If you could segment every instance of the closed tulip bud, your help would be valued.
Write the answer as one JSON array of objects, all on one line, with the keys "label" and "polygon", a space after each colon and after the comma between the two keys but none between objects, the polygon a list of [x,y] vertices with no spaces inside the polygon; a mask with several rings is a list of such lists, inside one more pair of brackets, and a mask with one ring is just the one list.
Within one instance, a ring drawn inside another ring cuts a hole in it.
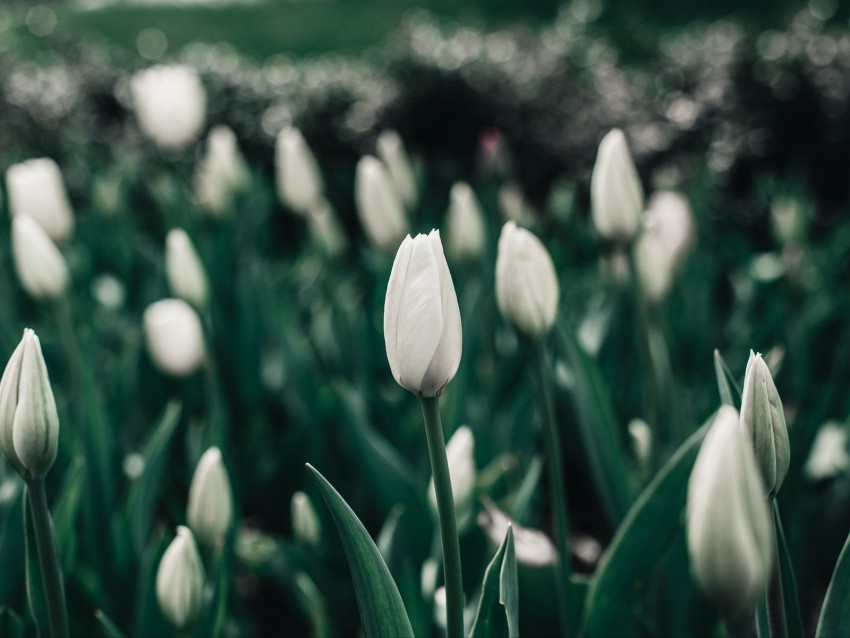
[{"label": "closed tulip bud", "polygon": [[415,176],[408,156],[401,138],[396,131],[389,130],[381,133],[376,142],[376,150],[378,157],[385,165],[402,200],[407,207],[411,208],[415,205],[417,198],[417,189]]},{"label": "closed tulip bud", "polygon": [[190,529],[184,526],[179,526],[175,537],[165,551],[160,561],[157,573],[155,586],[157,599],[161,610],[170,623],[179,631],[191,629],[199,619],[203,610],[204,604],[205,573],[195,540]]},{"label": "closed tulip bud", "polygon": [[499,239],[496,269],[496,293],[498,306],[504,318],[510,323],[526,338],[537,341],[546,336],[555,322],[559,295],[559,287],[553,263],[549,254],[538,238],[526,229],[517,227],[512,220],[504,225]]},{"label": "closed tulip bud", "polygon": [[591,198],[593,222],[599,234],[606,239],[619,242],[631,241],[637,232],[644,203],[643,190],[623,132],[618,129],[613,129],[601,140],[591,179]]},{"label": "closed tulip bud", "polygon": [[751,351],[745,375],[740,416],[740,425],[752,442],[754,453],[769,495],[774,495],[778,492],[789,468],[790,458],[790,445],[782,403],[768,367],[760,354],[755,354]]},{"label": "closed tulip bud", "polygon": [[315,158],[301,132],[296,128],[290,127],[282,130],[278,135],[276,141],[276,173],[278,194],[281,202],[298,214],[306,214],[311,206],[321,197],[324,189],[321,174]]},{"label": "closed tulip bud", "polygon": [[293,496],[291,500],[291,512],[293,535],[296,541],[307,546],[317,546],[321,539],[321,524],[315,509],[309,497],[303,491],[298,491]]},{"label": "closed tulip bud", "polygon": [[199,317],[189,304],[179,299],[164,299],[150,305],[145,311],[143,319],[147,348],[152,361],[163,373],[178,377],[187,377],[202,365],[205,359],[205,348],[202,327]]},{"label": "closed tulip bud", "polygon": [[231,487],[227,471],[223,464],[220,449],[212,446],[201,456],[194,473],[190,487],[187,508],[187,522],[197,538],[203,545],[213,548],[222,544],[231,525],[233,514],[233,507]]},{"label": "closed tulip bud", "polygon": [[399,248],[393,264],[386,295],[384,313],[384,333],[387,355],[392,372],[397,382],[418,396],[433,397],[439,394],[456,373],[461,357],[462,335],[460,313],[453,283],[445,258],[438,230],[432,230],[429,235],[407,236]]},{"label": "closed tulip bud", "polygon": [[480,258],[484,251],[485,239],[485,231],[483,215],[475,194],[468,184],[459,182],[452,187],[450,194],[450,203],[446,219],[448,237],[447,244],[447,252],[450,258],[460,261]]},{"label": "closed tulip bud", "polygon": [[739,416],[734,407],[722,406],[716,415],[702,445],[689,479],[687,507],[687,542],[692,572],[699,583],[713,600],[728,623],[737,624],[750,618],[758,601],[764,594],[766,584],[773,568],[774,536],[764,488],[751,446],[738,424]]},{"label": "closed tulip bud", "polygon": [[225,126],[217,126],[211,130],[207,139],[206,149],[196,168],[195,181],[195,195],[201,209],[218,218],[231,213],[236,195],[248,182],[248,167],[239,149],[235,135],[231,129]]},{"label": "closed tulip bud", "polygon": [[400,196],[385,166],[376,157],[366,156],[361,159],[357,165],[355,179],[355,198],[360,221],[370,241],[379,248],[386,251],[396,250],[408,231],[408,222]]},{"label": "closed tulip bud", "polygon": [[23,478],[43,478],[55,462],[58,447],[59,424],[56,406],[39,340],[32,329],[25,329],[22,339],[10,358],[0,381],[0,448],[8,461]]},{"label": "closed tulip bud", "polygon": [[652,433],[648,424],[641,419],[634,419],[628,423],[628,432],[630,436],[633,450],[639,466],[642,470],[647,468],[651,459],[652,447]]},{"label": "closed tulip bud", "polygon": [[[471,514],[476,478],[476,469],[474,457],[474,438],[469,426],[460,426],[449,440],[446,446],[446,454],[448,463],[456,513],[460,523]],[[437,514],[437,504],[433,478],[428,487],[428,500],[433,512]]]},{"label": "closed tulip bud", "polygon": [[198,75],[192,68],[182,65],[158,65],[135,73],[131,80],[132,99],[141,130],[161,149],[168,152],[174,152],[182,150],[194,142],[201,132],[206,118],[206,93]]},{"label": "closed tulip bud", "polygon": [[208,298],[208,280],[203,266],[196,250],[186,232],[181,229],[171,229],[166,238],[166,250],[165,259],[166,273],[170,289],[174,295],[192,304],[195,308],[202,310],[206,309]]},{"label": "closed tulip bud", "polygon": [[30,215],[54,242],[61,242],[69,238],[73,231],[74,219],[61,171],[53,159],[46,158],[30,160],[10,166],[6,174],[6,183],[10,212],[13,217],[22,214]]},{"label": "closed tulip bud", "polygon": [[29,215],[19,214],[14,217],[12,224],[12,249],[14,266],[21,285],[30,296],[41,301],[50,301],[60,298],[65,292],[69,283],[68,267],[61,253],[42,228]]}]

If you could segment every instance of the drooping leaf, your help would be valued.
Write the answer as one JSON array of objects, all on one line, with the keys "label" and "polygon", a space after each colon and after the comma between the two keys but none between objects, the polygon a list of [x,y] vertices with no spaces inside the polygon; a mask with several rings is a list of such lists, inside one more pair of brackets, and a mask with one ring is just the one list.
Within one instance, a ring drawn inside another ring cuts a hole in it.
[{"label": "drooping leaf", "polygon": [[848,602],[850,598],[850,534],[847,539],[838,560],[825,596],[816,632],[816,638],[827,638],[850,635],[850,606]]},{"label": "drooping leaf", "polygon": [[471,638],[505,637],[514,638],[519,635],[518,608],[519,595],[516,558],[512,527],[509,523],[504,540],[485,571],[477,612],[470,634]]}]

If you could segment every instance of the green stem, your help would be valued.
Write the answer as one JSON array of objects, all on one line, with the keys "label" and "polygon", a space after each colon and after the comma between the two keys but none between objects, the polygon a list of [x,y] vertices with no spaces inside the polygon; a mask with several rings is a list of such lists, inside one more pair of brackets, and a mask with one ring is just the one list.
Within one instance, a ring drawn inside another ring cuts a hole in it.
[{"label": "green stem", "polygon": [[546,456],[553,511],[556,525],[555,538],[558,555],[556,570],[556,583],[559,602],[558,607],[562,635],[566,637],[569,633],[569,607],[568,588],[570,580],[570,556],[568,544],[569,533],[566,494],[564,488],[564,479],[560,436],[554,413],[554,407],[547,372],[545,350],[541,343],[531,345],[532,366],[537,388],[538,406],[546,450]]},{"label": "green stem", "polygon": [[420,397],[422,406],[437,503],[443,558],[447,607],[447,638],[462,638],[464,634],[463,611],[463,594],[460,552],[454,503],[450,476],[441,421],[439,413],[439,397]]},{"label": "green stem", "polygon": [[48,506],[44,479],[27,479],[29,500],[44,590],[51,636],[58,638],[69,636],[68,620],[64,587],[50,512]]},{"label": "green stem", "polygon": [[[771,638],[788,638],[786,619],[784,595],[782,587],[782,583],[779,550],[779,540],[776,534],[775,526],[771,526],[774,532],[774,564],[768,586],[767,597],[767,605],[769,625]],[[773,498],[771,496],[771,511],[776,516],[776,510],[773,506]]]}]

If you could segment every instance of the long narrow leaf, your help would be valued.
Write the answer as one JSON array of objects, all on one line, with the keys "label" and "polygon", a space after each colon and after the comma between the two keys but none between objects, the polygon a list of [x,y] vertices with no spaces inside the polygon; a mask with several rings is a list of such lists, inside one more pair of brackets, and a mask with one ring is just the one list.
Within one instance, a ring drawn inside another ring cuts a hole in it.
[{"label": "long narrow leaf", "polygon": [[509,523],[505,538],[485,571],[476,617],[469,638],[509,637],[513,638],[519,635],[518,624],[518,591],[517,568],[512,527]]},{"label": "long narrow leaf", "polygon": [[[725,405],[729,405],[735,407],[739,405],[741,398],[741,390],[737,384],[728,366],[718,350],[716,348],[713,355],[716,378],[721,401]],[[732,394],[732,388],[734,388],[737,394],[738,402],[736,403]]]},{"label": "long narrow leaf", "polygon": [[777,538],[782,585],[788,633],[791,638],[801,638],[805,635],[797,588],[796,578],[779,513],[777,502],[774,499],[773,506],[774,520]]},{"label": "long narrow leaf", "polygon": [[72,464],[66,474],[61,491],[56,499],[56,504],[53,509],[53,519],[55,534],[64,573],[71,573],[77,554],[77,542],[76,523],[85,490],[85,463],[82,458],[77,458]]},{"label": "long narrow leaf", "polygon": [[831,579],[823,604],[819,621],[816,632],[816,638],[829,638],[837,636],[850,636],[850,606],[848,602],[850,598],[850,534],[848,538],[840,555]]}]

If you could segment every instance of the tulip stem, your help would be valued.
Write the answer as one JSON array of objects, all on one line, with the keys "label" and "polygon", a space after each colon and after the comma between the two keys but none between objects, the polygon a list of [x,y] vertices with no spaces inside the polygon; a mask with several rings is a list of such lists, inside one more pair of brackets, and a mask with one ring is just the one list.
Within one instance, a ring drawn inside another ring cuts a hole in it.
[{"label": "tulip stem", "polygon": [[49,511],[45,487],[44,479],[29,479],[27,492],[34,530],[48,616],[50,635],[57,638],[69,636],[68,619],[63,581],[51,516]]},{"label": "tulip stem", "polygon": [[[784,594],[783,592],[779,551],[779,541],[776,526],[772,525],[774,533],[774,564],[768,585],[767,600],[768,619],[771,638],[787,638],[788,634],[786,620]],[[773,496],[770,504],[775,524],[779,524],[778,519],[778,513]]]},{"label": "tulip stem", "polygon": [[437,504],[443,559],[447,608],[447,638],[460,638],[464,637],[462,577],[460,553],[456,519],[452,488],[439,409],[439,397],[420,397],[423,413]]},{"label": "tulip stem", "polygon": [[548,474],[553,511],[555,518],[555,537],[558,556],[556,568],[556,581],[559,601],[558,608],[562,635],[566,637],[569,633],[569,608],[570,556],[568,544],[569,532],[566,494],[564,488],[564,479],[560,435],[555,418],[552,397],[547,372],[545,348],[541,342],[531,346],[532,366],[537,388],[538,408],[546,450]]}]

